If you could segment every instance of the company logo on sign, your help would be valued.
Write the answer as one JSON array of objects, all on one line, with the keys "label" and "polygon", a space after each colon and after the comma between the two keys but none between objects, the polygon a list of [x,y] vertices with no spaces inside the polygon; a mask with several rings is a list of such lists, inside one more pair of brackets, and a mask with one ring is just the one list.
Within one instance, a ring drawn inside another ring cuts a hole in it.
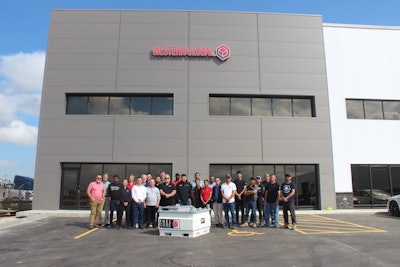
[{"label": "company logo on sign", "polygon": [[231,51],[230,53],[230,48],[224,44],[222,44],[216,48],[216,56],[222,61],[224,61],[230,57]]},{"label": "company logo on sign", "polygon": [[173,228],[179,228],[180,227],[179,220],[173,220]]},{"label": "company logo on sign", "polygon": [[191,47],[169,46],[157,46],[152,48],[152,56],[169,57],[216,57],[222,61],[227,60],[231,55],[231,50],[227,45],[223,44],[214,49],[209,47]]}]

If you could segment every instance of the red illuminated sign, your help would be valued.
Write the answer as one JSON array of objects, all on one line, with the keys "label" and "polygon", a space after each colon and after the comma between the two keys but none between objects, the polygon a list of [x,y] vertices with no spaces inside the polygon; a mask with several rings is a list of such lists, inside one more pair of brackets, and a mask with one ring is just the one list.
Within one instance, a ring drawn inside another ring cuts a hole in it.
[{"label": "red illuminated sign", "polygon": [[152,48],[152,56],[169,57],[216,57],[223,61],[227,60],[231,54],[230,48],[227,45],[223,44],[214,49],[209,47],[192,47],[170,46],[157,46]]}]

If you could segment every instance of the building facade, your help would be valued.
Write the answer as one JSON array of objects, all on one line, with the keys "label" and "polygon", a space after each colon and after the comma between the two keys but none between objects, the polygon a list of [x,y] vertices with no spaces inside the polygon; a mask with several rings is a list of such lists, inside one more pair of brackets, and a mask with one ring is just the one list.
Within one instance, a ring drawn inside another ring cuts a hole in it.
[{"label": "building facade", "polygon": [[[86,187],[96,174],[105,172],[125,178],[130,174],[138,175],[149,172],[154,176],[163,170],[171,174],[186,173],[191,180],[195,172],[200,172],[202,179],[242,171],[245,178],[276,172],[279,182],[283,181],[285,173],[290,173],[297,184],[296,205],[300,208],[312,208],[316,209],[353,207],[354,173],[367,167],[370,173],[384,163],[389,170],[396,170],[396,156],[391,154],[374,161],[361,141],[371,142],[369,134],[362,131],[376,129],[377,124],[388,123],[388,130],[398,129],[396,120],[352,120],[347,106],[372,98],[379,101],[400,99],[394,89],[399,84],[394,69],[389,75],[394,81],[385,81],[387,95],[367,81],[383,77],[361,77],[370,70],[355,77],[347,72],[358,72],[358,67],[351,64],[363,58],[369,64],[370,50],[366,49],[347,57],[353,47],[365,37],[361,32],[374,30],[347,26],[323,25],[321,16],[257,13],[186,11],[87,10],[53,10],[51,17],[42,100],[36,164],[34,209],[76,209],[87,207]],[[395,147],[379,148],[379,140],[374,140],[377,151],[395,151]],[[357,87],[352,86],[362,80],[370,86],[369,94],[361,84]],[[356,187],[366,189],[363,175]],[[395,132],[390,132],[385,142],[394,141]],[[390,62],[389,51],[382,51],[376,56],[386,56]],[[354,44],[352,30],[361,36]],[[352,150],[363,147],[365,152]],[[388,175],[391,184],[394,175]],[[392,61],[390,68],[399,63]],[[350,64],[344,68],[341,64]]]}]

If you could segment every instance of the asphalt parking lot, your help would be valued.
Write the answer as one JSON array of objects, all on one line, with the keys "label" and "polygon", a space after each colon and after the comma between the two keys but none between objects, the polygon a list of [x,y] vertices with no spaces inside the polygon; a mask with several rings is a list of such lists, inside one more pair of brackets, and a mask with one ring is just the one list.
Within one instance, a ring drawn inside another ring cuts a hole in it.
[{"label": "asphalt parking lot", "polygon": [[19,214],[15,217],[0,218],[0,266],[163,266],[337,266],[399,266],[399,258],[400,222],[399,218],[388,216],[384,210],[368,212],[337,212],[325,213],[317,211],[298,212],[298,226],[296,230],[265,228],[250,228],[222,229],[212,227],[210,234],[195,238],[183,238],[159,236],[156,229],[121,230],[104,228],[87,231],[89,212],[50,214],[31,211]]}]

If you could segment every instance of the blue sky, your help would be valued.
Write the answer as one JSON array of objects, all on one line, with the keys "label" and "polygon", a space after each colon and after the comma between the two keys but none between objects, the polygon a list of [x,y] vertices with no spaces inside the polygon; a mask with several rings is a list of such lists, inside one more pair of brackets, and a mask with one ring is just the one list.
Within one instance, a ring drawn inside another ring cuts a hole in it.
[{"label": "blue sky", "polygon": [[0,147],[0,179],[6,176],[13,178],[16,174],[34,177],[37,131],[39,116],[40,97],[49,22],[51,9],[141,9],[216,10],[308,14],[322,14],[324,23],[362,24],[400,26],[400,0],[394,0],[240,0],[170,0],[166,1],[116,0],[0,0]]}]

